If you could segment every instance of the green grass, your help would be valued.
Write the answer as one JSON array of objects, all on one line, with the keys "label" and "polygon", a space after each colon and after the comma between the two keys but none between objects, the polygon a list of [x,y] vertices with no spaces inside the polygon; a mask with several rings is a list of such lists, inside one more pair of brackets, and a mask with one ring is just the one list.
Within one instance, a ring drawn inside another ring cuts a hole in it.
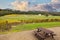
[{"label": "green grass", "polygon": [[34,19],[43,19],[50,18],[48,19],[54,18],[52,19],[59,18],[60,20],[60,16],[49,16],[49,17],[36,15],[7,15],[0,17],[0,20],[19,20],[17,21],[22,20]]},{"label": "green grass", "polygon": [[[27,24],[17,25],[17,26],[12,28],[10,31],[6,32],[1,32],[0,34],[3,34],[13,32],[23,31],[37,29],[35,28],[42,27],[48,28],[55,27],[59,27],[60,26],[60,22],[44,22],[42,23],[35,23]],[[8,22],[17,22],[18,21],[19,22],[21,20],[26,20],[39,19],[47,19],[45,18],[52,19],[52,18],[55,19],[55,18],[58,19],[56,18],[60,19],[60,16],[48,16],[50,17],[36,15],[8,15],[0,17],[0,22],[1,20],[0,24],[2,21],[8,20]]]},{"label": "green grass", "polygon": [[60,27],[60,22],[44,22],[42,23],[35,23],[27,24],[17,25],[17,26],[12,28],[10,31],[0,32],[0,34],[9,34],[14,32],[18,32],[30,30],[33,30],[40,27],[49,28],[56,27]]},{"label": "green grass", "polygon": [[17,32],[18,31],[22,31],[31,30],[35,29],[39,27],[49,28],[54,27],[59,27],[60,26],[60,22],[47,22],[43,23],[39,23],[29,24],[17,25],[17,26],[12,28],[12,31]]}]

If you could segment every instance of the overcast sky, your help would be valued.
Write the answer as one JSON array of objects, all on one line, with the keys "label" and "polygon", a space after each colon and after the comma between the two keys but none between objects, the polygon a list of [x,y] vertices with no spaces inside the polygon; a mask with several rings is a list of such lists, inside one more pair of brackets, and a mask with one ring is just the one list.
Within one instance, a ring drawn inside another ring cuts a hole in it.
[{"label": "overcast sky", "polygon": [[26,10],[30,10],[43,11],[60,11],[60,0],[0,0],[0,8],[8,8],[20,10],[22,11]]}]

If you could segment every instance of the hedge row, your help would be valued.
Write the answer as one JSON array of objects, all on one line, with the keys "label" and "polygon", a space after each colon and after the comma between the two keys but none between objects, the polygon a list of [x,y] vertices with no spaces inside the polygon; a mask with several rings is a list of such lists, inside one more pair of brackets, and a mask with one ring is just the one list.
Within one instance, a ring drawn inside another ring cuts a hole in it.
[{"label": "hedge row", "polygon": [[60,19],[33,19],[31,20],[20,20],[21,23],[35,23],[46,22],[60,22]]}]

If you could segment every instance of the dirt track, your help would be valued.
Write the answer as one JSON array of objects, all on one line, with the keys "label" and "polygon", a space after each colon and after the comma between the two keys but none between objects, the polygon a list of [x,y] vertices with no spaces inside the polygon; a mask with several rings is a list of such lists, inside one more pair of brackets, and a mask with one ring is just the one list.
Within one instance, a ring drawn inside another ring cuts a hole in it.
[{"label": "dirt track", "polygon": [[[34,35],[33,31],[35,30],[32,31],[27,31],[14,33],[5,35],[0,35],[0,40],[38,40]],[[56,27],[54,28],[48,28],[53,31],[58,35],[54,38],[57,40],[60,40],[60,27]]]}]

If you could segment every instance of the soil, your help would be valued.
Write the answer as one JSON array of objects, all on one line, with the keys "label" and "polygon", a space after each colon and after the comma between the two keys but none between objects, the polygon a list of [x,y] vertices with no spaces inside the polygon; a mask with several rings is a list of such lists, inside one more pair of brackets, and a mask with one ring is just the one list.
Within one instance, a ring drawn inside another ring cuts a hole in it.
[{"label": "soil", "polygon": [[[29,30],[31,31],[26,31],[13,33],[9,34],[1,34],[0,36],[0,40],[39,40],[34,36],[34,32],[33,31],[35,30]],[[55,32],[56,36],[55,37],[54,36],[55,40],[60,40],[60,27],[56,27],[52,28],[47,28]],[[45,40],[49,40],[51,39],[47,39]]]}]

